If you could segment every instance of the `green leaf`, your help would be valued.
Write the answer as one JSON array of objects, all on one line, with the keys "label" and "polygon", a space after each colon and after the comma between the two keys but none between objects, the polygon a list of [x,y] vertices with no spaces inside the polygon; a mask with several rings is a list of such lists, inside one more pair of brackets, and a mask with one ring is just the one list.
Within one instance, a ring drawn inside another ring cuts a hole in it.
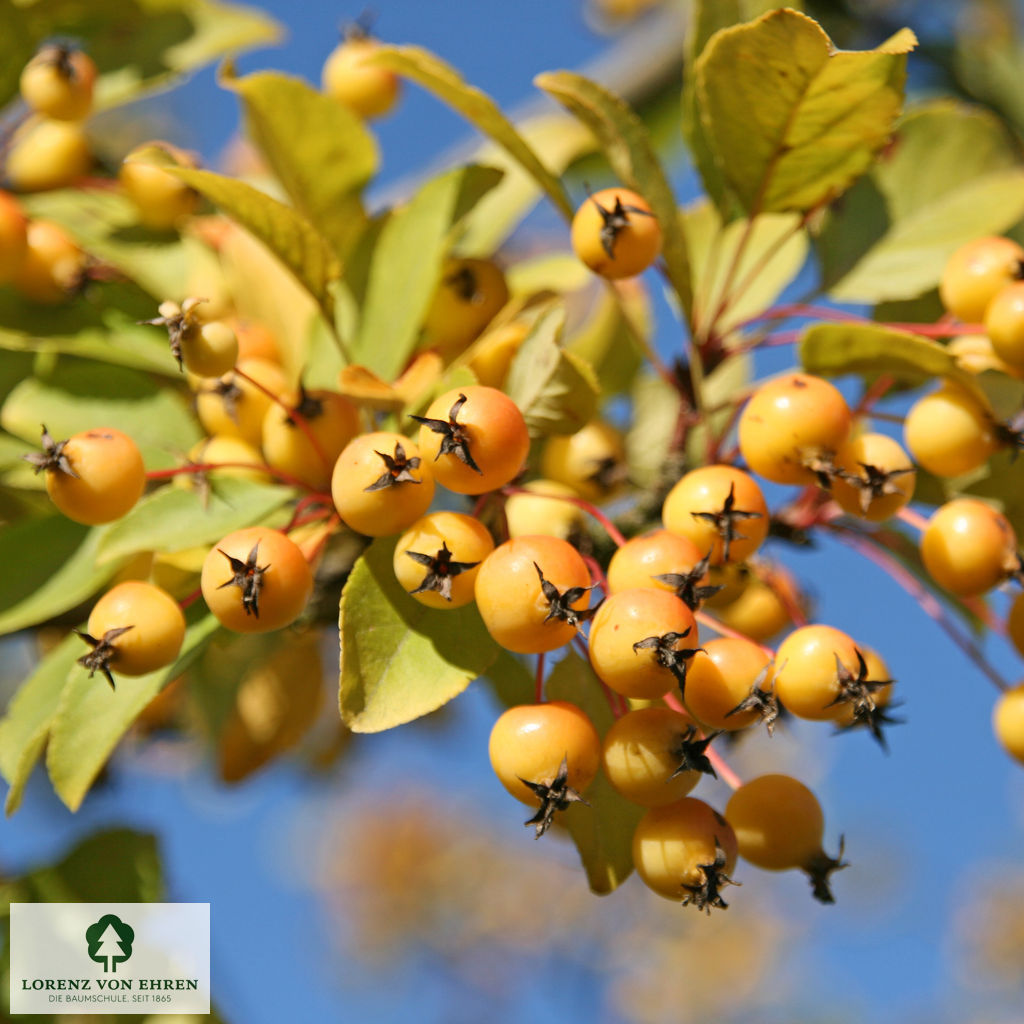
[{"label": "green leaf", "polygon": [[440,279],[443,261],[451,244],[452,229],[483,195],[499,183],[501,172],[491,168],[471,166],[447,172],[425,184],[408,205],[394,212],[382,229],[374,249],[362,321],[353,348],[353,359],[390,382],[401,371],[415,347],[422,322]]},{"label": "green leaf", "polygon": [[507,376],[506,391],[522,412],[532,437],[576,433],[596,414],[600,387],[593,370],[581,357],[561,347],[559,343],[565,322],[565,310],[560,304],[552,307],[537,319],[515,356]]},{"label": "green leaf", "polygon": [[678,219],[676,201],[663,168],[655,152],[643,121],[623,100],[596,83],[572,72],[562,71],[541,74],[535,78],[535,84],[551,95],[594,133],[613,170],[623,183],[645,197],[662,230],[662,255],[668,278],[686,318],[690,319],[692,304],[692,287],[690,261],[685,237]]},{"label": "green leaf", "polygon": [[915,386],[939,376],[952,380],[973,394],[987,407],[987,400],[973,375],[963,369],[941,344],[920,336],[875,325],[835,323],[814,325],[804,332],[799,347],[800,361],[807,372],[824,376],[857,374],[875,377],[884,374],[891,376],[896,383]]},{"label": "green leaf", "polygon": [[394,538],[376,539],[355,564],[343,590],[340,605],[341,659],[339,706],[342,720],[353,732],[379,732],[409,722],[444,705],[464,690],[472,680],[485,673],[499,656],[499,648],[487,632],[474,604],[451,610],[430,609],[414,600],[398,584],[393,567]]},{"label": "green leaf", "polygon": [[629,316],[631,324],[643,335],[650,338],[653,326],[649,298],[646,292],[639,289],[631,293],[603,288],[595,308],[584,325],[566,344],[566,350],[586,361],[596,373],[601,395],[607,397],[629,391],[638,371],[643,364],[645,355],[625,321],[623,313]]},{"label": "green leaf", "polygon": [[928,209],[933,203],[959,188],[991,172],[1011,169],[1020,162],[1015,145],[1003,124],[990,111],[945,99],[920,105],[910,110],[901,122],[894,148],[874,169],[873,176],[886,199],[892,221],[900,221]]},{"label": "green leaf", "polygon": [[741,219],[724,226],[716,208],[706,199],[686,208],[681,216],[691,258],[694,283],[694,320],[706,328],[714,320],[717,334],[723,335],[745,321],[769,308],[803,267],[808,249],[807,237],[798,214],[761,214],[751,221]]},{"label": "green leaf", "polygon": [[176,175],[220,208],[230,218],[253,234],[276,256],[315,300],[327,319],[331,320],[333,314],[329,283],[340,275],[340,266],[328,243],[312,224],[298,212],[243,182],[207,171],[168,166],[167,171]]},{"label": "green leaf", "polygon": [[0,634],[10,633],[58,616],[86,600],[111,578],[121,564],[120,560],[101,565],[97,563],[97,552],[107,528],[88,528],[59,515],[29,519],[7,526],[0,534],[0,564],[5,567],[0,589]]},{"label": "green leaf", "polygon": [[52,722],[46,754],[47,769],[57,794],[71,811],[77,810],[118,742],[141,712],[163,687],[182,673],[220,626],[218,620],[198,602],[186,613],[188,626],[180,655],[173,666],[134,678],[115,675],[116,688],[112,690],[100,674],[92,677],[80,666],[73,668],[60,697]]},{"label": "green leaf", "polygon": [[38,446],[41,424],[45,423],[52,436],[59,440],[79,431],[113,425],[131,436],[139,447],[149,470],[174,466],[176,452],[187,450],[199,440],[201,432],[182,395],[153,381],[148,375],[130,369],[75,360],[61,361],[47,378],[30,377],[13,389],[0,412],[0,426]]},{"label": "green leaf", "polygon": [[535,690],[535,677],[520,658],[505,650],[501,650],[496,659],[487,670],[486,680],[492,687],[500,703],[508,707],[532,702]]},{"label": "green leaf", "polygon": [[[499,185],[480,201],[465,218],[459,240],[459,253],[465,256],[490,257],[509,237],[545,193],[534,175],[511,153],[496,143],[487,142],[472,155],[473,162],[502,170],[504,175]],[[596,143],[591,133],[577,121],[559,113],[553,116],[547,114],[527,119],[518,125],[519,136],[536,152],[543,153],[546,167],[555,173],[562,173],[577,159],[594,150]]]},{"label": "green leaf", "polygon": [[225,84],[240,95],[245,107],[248,131],[298,211],[331,243],[338,258],[344,260],[367,220],[358,194],[378,169],[378,155],[375,139],[355,113],[298,79],[275,72],[262,72],[239,79],[226,78]]},{"label": "green leaf", "polygon": [[0,770],[10,786],[6,799],[5,810],[7,815],[13,814],[20,805],[25,786],[33,769],[43,752],[61,694],[83,648],[81,638],[70,632],[60,644],[46,655],[13,697],[0,723]]},{"label": "green leaf", "polygon": [[733,409],[726,403],[750,383],[753,377],[754,358],[750,352],[731,356],[708,376],[705,382],[704,396],[707,406],[717,410],[707,416],[706,420],[690,429],[686,439],[686,450],[690,465],[698,467],[707,461],[707,432],[709,425],[716,436],[726,427],[733,415]]},{"label": "green leaf", "polygon": [[884,197],[872,177],[868,175],[860,179],[830,207],[816,236],[815,248],[820,267],[820,284],[822,289],[828,290],[850,273],[856,265],[884,236],[890,225]]},{"label": "green leaf", "polygon": [[792,10],[777,10],[747,24],[719,31],[706,46],[695,68],[701,115],[708,141],[724,179],[748,215],[761,212],[808,212],[839,195],[869,168],[875,156],[888,141],[902,104],[906,56],[917,42],[912,32],[905,29],[875,51],[837,51],[818,23]]},{"label": "green leaf", "polygon": [[561,182],[547,167],[492,99],[480,90],[466,83],[455,69],[434,55],[418,47],[381,47],[369,61],[388,67],[430,91],[460,114],[484,135],[502,147],[528,172],[567,219],[571,219],[573,210]]},{"label": "green leaf", "polygon": [[683,134],[689,148],[692,161],[702,180],[705,192],[725,221],[731,220],[732,202],[725,189],[722,173],[710,148],[700,114],[695,74],[697,62],[707,43],[716,32],[745,20],[740,0],[693,0],[690,10],[690,21],[683,70],[682,125]]},{"label": "green leaf", "polygon": [[107,528],[95,557],[102,564],[142,551],[176,551],[216,542],[229,532],[259,523],[293,497],[295,492],[288,488],[261,484],[241,479],[212,479],[206,501],[199,491],[165,485],[144,498],[128,514]]},{"label": "green leaf", "polygon": [[[600,895],[607,895],[620,885],[633,870],[632,836],[645,809],[626,800],[615,791],[603,776],[599,775],[584,794],[588,805],[574,804],[565,813],[566,824],[578,851],[592,891]],[[549,699],[570,701],[584,710],[602,737],[612,724],[613,717],[600,683],[589,663],[571,650],[552,669],[546,681],[546,694]]]},{"label": "green leaf", "polygon": [[935,286],[950,255],[966,242],[983,235],[1003,232],[1024,216],[1024,169],[1015,168],[986,174],[948,193],[893,224],[886,233],[830,291],[835,300],[847,302],[873,302],[913,297]]},{"label": "green leaf", "polygon": [[48,902],[158,902],[164,894],[161,865],[154,836],[125,829],[109,829],[90,836],[78,844],[58,863],[29,872],[22,881],[32,890],[33,901]]},{"label": "green leaf", "polygon": [[626,436],[627,463],[629,468],[629,477],[638,487],[646,490],[655,486],[659,481],[663,465],[670,449],[681,407],[679,392],[656,374],[648,372],[638,376],[632,389],[632,421]]}]

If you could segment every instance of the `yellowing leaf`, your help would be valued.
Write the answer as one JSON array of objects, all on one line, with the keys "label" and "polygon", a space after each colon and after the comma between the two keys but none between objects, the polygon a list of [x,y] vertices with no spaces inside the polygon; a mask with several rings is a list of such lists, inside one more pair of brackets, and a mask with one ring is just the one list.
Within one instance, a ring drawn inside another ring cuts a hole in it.
[{"label": "yellowing leaf", "polygon": [[622,99],[599,85],[578,74],[562,71],[544,73],[535,78],[535,84],[556,99],[593,132],[612,168],[623,183],[643,196],[658,220],[662,233],[662,256],[670,282],[685,316],[689,320],[692,303],[691,273],[685,237],[678,221],[676,200],[643,121]]},{"label": "yellowing leaf", "polygon": [[224,78],[227,85],[240,95],[246,110],[248,130],[296,208],[330,241],[338,258],[344,259],[366,220],[358,193],[376,171],[378,160],[376,143],[359,116],[297,78],[274,72],[262,72],[240,79]]},{"label": "yellowing leaf", "polygon": [[708,44],[696,68],[698,95],[706,137],[726,183],[748,214],[770,211],[809,211],[838,196],[868,169],[876,153],[887,143],[902,105],[906,56],[917,40],[906,30],[875,51],[837,51],[816,21],[787,9],[771,12],[751,23],[719,31]]},{"label": "yellowing leaf", "polygon": [[430,713],[459,694],[498,658],[499,648],[487,632],[475,605],[449,610],[428,609],[405,592],[398,583],[393,568],[394,537],[374,541],[355,564],[342,592],[339,614],[341,649],[339,707],[342,720],[355,732],[381,732]]},{"label": "yellowing leaf", "polygon": [[565,310],[560,306],[554,306],[539,317],[518,350],[509,370],[506,385],[507,392],[521,409],[532,437],[576,433],[596,414],[600,386],[592,369],[582,358],[560,346],[559,341],[565,321]]},{"label": "yellowing leaf", "polygon": [[451,244],[453,229],[482,196],[499,183],[502,173],[492,168],[469,166],[444,173],[426,183],[407,205],[393,212],[381,230],[373,253],[362,318],[353,349],[353,359],[386,379],[392,379],[401,371],[417,343],[422,322],[441,275],[443,260]]},{"label": "yellowing leaf", "polygon": [[454,69],[432,53],[417,47],[380,47],[368,61],[390,68],[432,92],[459,113],[483,134],[506,150],[533,178],[567,219],[572,217],[572,208],[561,182],[546,166],[493,100],[480,90],[466,83]]},{"label": "yellowing leaf", "polygon": [[316,301],[325,316],[330,320],[333,314],[333,304],[329,289],[329,282],[340,275],[340,265],[324,238],[300,213],[243,182],[207,171],[172,168],[170,170],[220,208],[226,215],[253,234],[281,261]]},{"label": "yellowing leaf", "polygon": [[342,368],[338,377],[337,389],[341,394],[363,406],[382,411],[396,411],[402,408],[405,402],[402,396],[390,385],[366,367],[354,363]]}]

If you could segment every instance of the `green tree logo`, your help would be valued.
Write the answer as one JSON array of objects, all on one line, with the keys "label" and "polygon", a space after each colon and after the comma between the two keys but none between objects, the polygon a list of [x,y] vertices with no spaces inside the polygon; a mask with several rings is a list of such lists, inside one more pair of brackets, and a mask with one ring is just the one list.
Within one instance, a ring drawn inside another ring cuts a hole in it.
[{"label": "green tree logo", "polygon": [[85,937],[88,944],[88,955],[94,961],[104,964],[104,972],[116,972],[117,964],[128,960],[132,954],[132,944],[134,940],[134,930],[115,915],[106,914],[86,930]]}]

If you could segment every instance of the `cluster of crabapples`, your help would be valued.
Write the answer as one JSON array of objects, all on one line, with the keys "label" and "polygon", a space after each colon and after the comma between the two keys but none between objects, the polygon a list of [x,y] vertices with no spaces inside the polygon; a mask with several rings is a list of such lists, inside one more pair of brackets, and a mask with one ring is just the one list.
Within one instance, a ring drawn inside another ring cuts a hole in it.
[{"label": "cluster of crabapples", "polygon": [[[201,296],[162,302],[150,323],[166,329],[173,357],[186,374],[206,437],[177,469],[148,474],[133,439],[105,425],[57,441],[43,428],[42,451],[30,456],[57,508],[81,524],[109,524],[128,513],[151,483],[198,488],[213,475],[283,482],[303,493],[288,528],[253,526],[226,535],[203,553],[198,592],[224,627],[244,634],[282,629],[301,618],[312,593],[318,556],[336,529],[371,538],[394,536],[394,577],[411,599],[440,611],[475,604],[490,636],[511,653],[537,656],[537,700],[508,709],[494,724],[488,750],[497,777],[513,796],[536,809],[529,821],[539,838],[601,773],[622,797],[644,808],[631,845],[637,874],[658,895],[702,908],[720,907],[738,856],[765,870],[805,870],[818,900],[832,901],[828,876],[844,862],[824,852],[824,819],[815,795],[796,778],[769,773],[740,784],[712,745],[717,737],[763,726],[770,735],[780,714],[868,732],[884,745],[894,685],[880,656],[838,628],[806,622],[799,590],[787,572],[758,556],[773,520],[759,480],[802,488],[786,526],[827,528],[843,514],[876,524],[898,515],[913,497],[916,466],[950,479],[979,468],[1001,445],[1019,445],[1024,426],[997,423],[974,394],[948,382],[913,405],[905,421],[904,443],[866,429],[832,383],[805,373],[788,373],[755,389],[736,424],[739,460],[690,468],[667,490],[660,528],[625,539],[596,506],[621,494],[627,481],[624,439],[603,419],[535,446],[522,412],[501,387],[526,328],[512,320],[489,327],[510,298],[502,271],[493,261],[452,256],[444,265],[409,374],[426,353],[442,365],[459,358],[480,382],[440,393],[395,430],[380,430],[372,409],[338,390],[306,388],[283,368],[273,337],[224,316]],[[1003,239],[982,239],[951,259],[941,293],[953,318],[985,323],[986,335],[949,345],[965,367],[1024,375],[1024,250]],[[107,678],[142,676],[175,664],[187,633],[181,602],[149,579],[118,582],[94,604],[83,632],[82,666]],[[934,581],[956,598],[976,598],[1022,572],[1013,528],[1000,511],[975,498],[956,498],[937,510],[921,533],[921,559]],[[607,279],[631,278],[655,263],[662,243],[658,221],[641,195],[612,187],[587,197],[571,223],[572,248],[589,269]],[[0,193],[0,276],[34,302],[65,302],[88,276],[90,260],[56,224],[26,219],[14,199]],[[26,69],[21,85],[35,138],[58,139],[90,113],[95,67],[79,51],[45,47]],[[195,166],[189,155],[157,142],[128,155],[118,177],[143,226],[159,232],[178,229],[198,208],[199,197],[165,166]],[[367,60],[376,43],[358,34],[343,41],[323,69],[323,91],[367,119],[385,114],[398,96],[398,78]],[[544,656],[571,644],[584,651],[616,719],[603,737],[575,703],[543,699]],[[19,192],[58,187],[84,176],[92,158],[75,163],[28,137],[7,155],[7,176]],[[1024,763],[1024,687],[1005,693],[996,709],[995,729],[1007,751]],[[578,541],[587,512],[606,527],[617,549],[603,565]],[[737,784],[722,812],[691,794],[703,776],[721,772]],[[1024,597],[1010,612],[1008,632],[1024,654]],[[431,511],[440,488],[445,509],[472,498],[472,511]],[[322,528],[311,542],[299,527],[314,520]],[[31,173],[37,161],[58,165],[49,176]],[[789,628],[776,649],[764,645]]]}]

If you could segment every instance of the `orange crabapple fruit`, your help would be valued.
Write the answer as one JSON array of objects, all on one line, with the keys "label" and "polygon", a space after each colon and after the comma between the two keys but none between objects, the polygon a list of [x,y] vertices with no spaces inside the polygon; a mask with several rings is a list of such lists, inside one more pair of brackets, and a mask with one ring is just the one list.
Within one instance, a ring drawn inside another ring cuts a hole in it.
[{"label": "orange crabapple fruit", "polygon": [[429,462],[438,483],[455,493],[476,495],[498,488],[511,481],[521,470],[529,452],[530,440],[523,414],[510,398],[498,390],[478,385],[471,385],[442,394],[432,402],[424,416],[412,416],[420,424],[419,445],[424,461]]},{"label": "orange crabapple fruit", "polygon": [[802,373],[789,373],[761,386],[749,400],[739,419],[738,438],[741,453],[750,471],[774,482],[792,484],[807,484],[816,482],[815,467],[827,462],[848,438],[851,429],[852,416],[844,398],[834,386],[821,378]]},{"label": "orange crabapple fruit", "polygon": [[695,655],[689,666],[685,699],[687,708],[698,721],[709,728],[728,731],[742,730],[762,718],[770,730],[777,714],[777,707],[771,697],[773,675],[771,654],[747,639],[724,637],[706,642],[703,650]]},{"label": "orange crabapple fruit", "polygon": [[777,871],[801,867],[811,862],[821,849],[824,835],[824,816],[818,800],[810,789],[793,777],[783,774],[766,774],[747,781],[732,794],[725,809],[725,816],[734,829],[741,858],[760,868]]},{"label": "orange crabapple fruit", "polygon": [[953,253],[947,261],[940,280],[939,289],[940,298],[946,310],[964,322],[977,323],[981,321],[990,303],[1001,290],[1024,276],[1024,248],[1009,239],[997,236],[985,236],[968,242]]},{"label": "orange crabapple fruit", "polygon": [[[334,467],[343,448],[360,433],[360,417],[358,408],[351,401],[339,394],[328,390],[300,388],[299,393],[289,393],[283,396],[287,408],[274,402],[265,413],[262,425],[262,449],[268,465],[298,479],[314,490],[324,492],[330,487]],[[293,416],[293,412],[304,419],[306,426],[319,446],[319,451]]]},{"label": "orange crabapple fruit", "polygon": [[42,117],[33,117],[16,130],[7,153],[4,167],[5,175],[13,188],[19,192],[47,191],[70,186],[87,176],[93,165],[93,155],[85,132],[79,122],[58,120]]},{"label": "orange crabapple fruit", "polygon": [[587,715],[576,705],[563,700],[544,703],[512,706],[499,717],[492,728],[489,739],[489,758],[496,776],[507,791],[522,803],[538,809],[537,814],[525,824],[535,826],[535,837],[539,838],[551,825],[554,813],[579,800],[598,772],[601,755],[601,740]]},{"label": "orange crabapple fruit", "polygon": [[[696,572],[704,555],[690,539],[663,529],[656,529],[630,539],[613,553],[607,569],[608,594],[612,594],[628,589],[648,587],[676,593],[692,608],[699,602],[698,589],[709,583],[708,571]],[[674,578],[669,580],[661,579],[662,575]]]},{"label": "orange crabapple fruit", "polygon": [[347,444],[336,461],[331,478],[331,493],[337,513],[350,529],[368,536],[385,536],[400,533],[425,514],[434,497],[435,485],[430,464],[422,459],[417,445],[399,433],[381,431],[359,435]]},{"label": "orange crabapple fruit", "polygon": [[596,673],[608,687],[628,698],[655,699],[663,696],[677,685],[682,689],[685,684],[688,666],[699,645],[698,630],[693,614],[683,601],[671,593],[652,588],[622,590],[607,598],[595,614],[589,634],[590,661]]},{"label": "orange crabapple fruit", "polygon": [[626,478],[625,462],[626,456],[624,443],[621,433],[603,420],[592,420],[573,434],[553,436],[547,440],[542,451],[540,467],[544,476],[570,486],[584,499],[591,502],[603,502],[621,490]]},{"label": "orange crabapple fruit", "polygon": [[797,717],[815,720],[836,720],[843,714],[845,693],[843,681],[847,676],[857,677],[859,668],[856,645],[849,635],[833,627],[817,624],[801,627],[789,634],[778,647],[775,659],[775,693],[780,703]]},{"label": "orange crabapple fruit", "polygon": [[662,517],[665,529],[687,538],[703,553],[709,553],[711,565],[720,565],[726,562],[742,562],[760,547],[768,533],[770,515],[759,484],[748,474],[729,465],[708,465],[690,471],[677,481],[666,497],[662,507]]},{"label": "orange crabapple fruit", "polygon": [[566,540],[582,531],[586,520],[586,514],[573,500],[579,496],[570,486],[550,480],[540,479],[523,484],[523,491],[528,492],[510,494],[505,503],[504,511],[509,537],[545,534]]},{"label": "orange crabapple fruit", "polygon": [[726,906],[719,889],[731,882],[730,876],[735,867],[738,849],[735,833],[727,820],[704,801],[691,797],[685,797],[673,803],[648,809],[637,825],[632,842],[633,863],[641,880],[656,893],[668,899],[694,905],[700,910]]},{"label": "orange crabapple fruit", "polygon": [[1018,762],[1024,765],[1024,682],[1002,693],[996,703],[993,712],[993,729],[998,742],[1008,754]]},{"label": "orange crabapple fruit", "polygon": [[971,374],[977,375],[987,370],[995,370],[1014,376],[1021,376],[1023,371],[1008,364],[995,353],[990,338],[986,335],[960,335],[946,343],[946,351],[955,358],[957,365]]},{"label": "orange crabapple fruit", "polygon": [[146,481],[143,459],[135,442],[122,432],[110,427],[95,428],[78,433],[63,441],[54,441],[44,426],[41,440],[43,452],[24,457],[40,472],[45,471],[46,489],[52,501],[65,516],[79,523],[96,525],[116,521],[134,506],[144,492]]},{"label": "orange crabapple fruit", "polygon": [[79,634],[90,645],[91,651],[79,659],[79,663],[90,670],[90,675],[99,670],[114,688],[113,672],[127,676],[141,676],[169,666],[177,659],[185,636],[186,624],[181,608],[167,592],[151,583],[140,581],[127,581],[118,584],[105,593],[94,605],[90,613],[85,634]]},{"label": "orange crabapple fruit", "polygon": [[203,465],[218,465],[224,463],[238,463],[244,465],[227,465],[221,468],[198,471],[194,473],[182,472],[172,477],[172,486],[192,490],[204,482],[233,478],[260,483],[270,483],[272,478],[263,467],[264,461],[260,452],[239,438],[215,435],[201,440],[190,449],[187,456],[186,464]]},{"label": "orange crabapple fruit", "polygon": [[926,570],[938,585],[957,596],[966,597],[983,594],[997,585],[1017,566],[1015,532],[1006,517],[985,502],[972,498],[958,498],[947,502],[934,512],[920,538],[920,551]]},{"label": "orange crabapple fruit", "polygon": [[401,81],[394,71],[366,62],[380,48],[380,42],[357,30],[349,34],[328,56],[323,66],[321,75],[322,89],[325,94],[363,119],[379,118],[390,112],[400,95]]},{"label": "orange crabapple fruit", "polygon": [[589,617],[591,579],[585,562],[575,548],[559,538],[539,535],[514,538],[498,546],[479,566],[475,584],[475,600],[486,627],[493,638],[506,649],[519,653],[541,653],[559,648],[573,639],[581,622]]},{"label": "orange crabapple fruit", "polygon": [[615,722],[605,736],[602,748],[602,765],[605,776],[614,789],[627,800],[645,807],[658,806],[674,802],[686,796],[697,784],[703,771],[710,771],[711,767],[703,751],[705,741],[693,739],[697,731],[686,716],[666,707],[646,707],[629,711]]},{"label": "orange crabapple fruit", "polygon": [[912,499],[916,476],[911,459],[897,441],[881,433],[864,433],[853,437],[842,446],[835,456],[835,467],[839,472],[831,478],[831,494],[845,512],[872,522],[881,522],[893,516]]},{"label": "orange crabapple fruit", "polygon": [[425,315],[420,349],[432,348],[449,357],[457,355],[478,337],[509,299],[509,291],[502,269],[494,261],[471,258],[450,258],[445,261],[437,290]]},{"label": "orange crabapple fruit", "polygon": [[44,220],[33,220],[27,225],[24,258],[13,274],[12,282],[17,291],[30,300],[39,304],[54,305],[66,302],[79,290],[85,278],[87,258],[63,228],[55,223]]},{"label": "orange crabapple fruit", "polygon": [[1018,281],[999,291],[986,309],[984,320],[987,334],[990,340],[994,354],[1018,371],[1024,369],[1024,282]]},{"label": "orange crabapple fruit", "polygon": [[474,587],[479,565],[494,550],[494,542],[489,532],[476,518],[459,513],[443,511],[433,513],[414,522],[400,537],[394,550],[393,565],[396,577],[403,589],[421,603],[432,608],[443,609],[461,607],[474,601]]},{"label": "orange crabapple fruit", "polygon": [[661,250],[661,229],[647,202],[635,192],[625,188],[617,187],[602,190],[589,196],[577,209],[571,225],[571,238],[573,249],[579,259],[596,274],[609,279],[632,277],[646,270],[657,258]]},{"label": "orange crabapple fruit", "polygon": [[28,221],[18,202],[10,193],[0,190],[0,282],[10,281],[23,264],[27,256],[27,227]]},{"label": "orange crabapple fruit", "polygon": [[918,399],[909,410],[904,422],[904,441],[915,462],[933,474],[944,477],[953,477],[970,472],[984,464],[999,446],[994,421],[975,397],[953,383],[946,383],[933,392]]},{"label": "orange crabapple fruit", "polygon": [[500,388],[507,376],[513,360],[529,331],[528,324],[518,321],[514,321],[494,327],[482,335],[467,354],[468,365],[480,384]]},{"label": "orange crabapple fruit", "polygon": [[239,349],[239,359],[247,359],[253,357],[280,363],[280,352],[276,339],[270,329],[260,322],[247,318],[231,315],[226,321],[235,333]]},{"label": "orange crabapple fruit", "polygon": [[153,231],[170,231],[195,212],[199,202],[199,194],[184,181],[165,168],[178,166],[190,170],[198,167],[198,161],[194,155],[164,141],[149,141],[133,149],[123,160],[118,175],[121,188],[134,206],[140,223]]},{"label": "orange crabapple fruit", "polygon": [[312,591],[313,579],[310,567],[298,546],[281,531],[257,526],[231,532],[211,549],[204,560],[200,580],[203,597],[211,611],[226,629],[244,633],[263,633],[288,626],[302,614]]},{"label": "orange crabapple fruit", "polygon": [[97,75],[97,68],[92,58],[82,51],[59,45],[49,45],[41,48],[21,72],[19,86],[22,99],[34,112],[62,121],[81,121],[91,112],[94,86]]},{"label": "orange crabapple fruit", "polygon": [[197,415],[208,435],[237,436],[256,448],[261,444],[263,419],[274,401],[266,392],[280,396],[288,390],[288,382],[284,371],[278,364],[265,360],[253,358],[239,361],[234,369],[218,378],[200,378],[195,381]]}]

